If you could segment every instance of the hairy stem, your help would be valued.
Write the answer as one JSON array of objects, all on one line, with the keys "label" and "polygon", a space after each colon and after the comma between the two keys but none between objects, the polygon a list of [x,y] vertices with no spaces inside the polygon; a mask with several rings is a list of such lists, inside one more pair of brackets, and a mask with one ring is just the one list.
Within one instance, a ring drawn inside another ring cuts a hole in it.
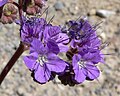
[{"label": "hairy stem", "polygon": [[18,48],[14,54],[5,67],[2,71],[0,75],[0,86],[1,84],[8,73],[18,59],[24,51],[25,49],[25,45],[21,42]]}]

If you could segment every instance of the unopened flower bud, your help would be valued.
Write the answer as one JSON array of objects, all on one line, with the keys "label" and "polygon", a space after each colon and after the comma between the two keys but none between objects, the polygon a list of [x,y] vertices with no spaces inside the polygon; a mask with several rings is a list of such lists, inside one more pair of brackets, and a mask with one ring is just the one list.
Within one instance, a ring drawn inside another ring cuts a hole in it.
[{"label": "unopened flower bud", "polygon": [[17,17],[17,10],[13,4],[8,4],[4,6],[1,18],[1,22],[5,24],[8,23],[12,23]]},{"label": "unopened flower bud", "polygon": [[45,6],[45,1],[47,0],[34,0],[35,4],[42,8],[43,6],[44,4]]},{"label": "unopened flower bud", "polygon": [[29,15],[33,15],[41,12],[42,7],[45,5],[45,1],[47,0],[27,0],[29,1],[24,0],[23,3],[24,1],[23,6],[23,11],[27,13]]},{"label": "unopened flower bud", "polygon": [[40,8],[38,6],[34,5],[34,6],[27,7],[26,13],[30,15],[33,15],[37,13],[40,13]]}]

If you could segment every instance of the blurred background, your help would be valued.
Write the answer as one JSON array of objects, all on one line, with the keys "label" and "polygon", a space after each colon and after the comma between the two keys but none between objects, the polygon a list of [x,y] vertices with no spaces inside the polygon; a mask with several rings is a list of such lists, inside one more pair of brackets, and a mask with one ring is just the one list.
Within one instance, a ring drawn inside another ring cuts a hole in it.
[{"label": "blurred background", "polygon": [[[119,56],[120,50],[120,0],[48,0],[47,4],[45,5],[49,6],[48,17],[48,21],[54,14],[53,24],[61,25],[65,23],[67,21],[73,19],[71,20],[75,20],[79,17],[82,16],[86,16],[91,23],[93,25],[102,21],[103,23],[99,25],[101,27],[97,30],[101,37],[104,43],[105,42],[110,42],[109,46],[106,47],[103,51],[104,54],[110,54],[112,55],[105,55],[105,63],[107,64],[99,64],[99,67],[101,71],[101,74],[99,78],[98,77],[99,83],[97,80],[91,81],[86,81],[83,83],[73,87],[67,86],[65,86],[61,84],[55,84],[52,82],[48,82],[47,84],[41,85],[37,83],[32,80],[31,73],[27,68],[23,62],[22,58],[25,54],[25,53],[21,56],[7,76],[0,87],[0,96],[120,96],[120,54]],[[14,24],[8,24],[4,25],[0,23],[0,73],[4,67],[15,51],[19,44],[19,26],[13,23]]]}]

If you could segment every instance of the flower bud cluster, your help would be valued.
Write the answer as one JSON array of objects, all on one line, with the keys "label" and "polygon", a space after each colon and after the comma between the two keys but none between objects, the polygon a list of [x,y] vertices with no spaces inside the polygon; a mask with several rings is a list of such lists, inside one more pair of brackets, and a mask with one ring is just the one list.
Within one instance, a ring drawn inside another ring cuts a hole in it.
[{"label": "flower bud cluster", "polygon": [[34,15],[41,12],[42,7],[45,5],[45,1],[47,0],[23,0],[24,4],[23,2],[23,11],[30,15]]},{"label": "flower bud cluster", "polygon": [[3,24],[10,23],[14,22],[14,21],[17,17],[17,13],[18,11],[16,7],[17,6],[15,6],[12,4],[6,4],[3,9],[2,11],[2,15],[0,19]]},{"label": "flower bud cluster", "polygon": [[[22,12],[22,13],[24,12],[29,15],[34,15],[38,13],[42,13],[41,12],[42,7],[45,5],[46,0],[21,0],[23,2],[18,3],[20,2],[15,2],[15,0],[0,0],[0,22],[2,22],[4,24],[11,23],[13,22],[20,17],[22,16],[18,16],[21,14],[18,15],[18,12]],[[17,0],[19,1],[21,1],[19,0]]]}]

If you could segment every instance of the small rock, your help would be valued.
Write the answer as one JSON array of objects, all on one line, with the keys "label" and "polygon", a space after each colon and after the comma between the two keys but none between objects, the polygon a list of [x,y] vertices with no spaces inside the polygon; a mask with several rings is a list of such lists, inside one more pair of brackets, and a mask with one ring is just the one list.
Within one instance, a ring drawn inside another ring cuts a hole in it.
[{"label": "small rock", "polygon": [[89,10],[91,11],[87,14],[90,16],[95,15],[96,14],[96,10],[95,9],[91,9],[93,10]]},{"label": "small rock", "polygon": [[15,73],[19,73],[19,70],[17,68],[13,68],[13,72]]},{"label": "small rock", "polygon": [[25,88],[20,87],[17,91],[17,94],[20,96],[25,96],[25,92],[26,92]]},{"label": "small rock", "polygon": [[72,15],[76,15],[78,13],[79,9],[79,7],[75,4],[73,3],[69,6],[72,6],[68,8],[69,11]]},{"label": "small rock", "polygon": [[64,8],[64,4],[60,1],[56,2],[54,6],[56,10],[62,10]]},{"label": "small rock", "polygon": [[117,12],[106,10],[97,10],[96,13],[97,16],[104,18],[106,18],[112,15],[115,15],[116,13]]},{"label": "small rock", "polygon": [[[103,40],[101,41],[106,41],[107,38],[105,33],[103,31],[100,35],[100,38]],[[99,30],[99,29],[98,28],[98,30]]]},{"label": "small rock", "polygon": [[10,95],[8,96],[12,96],[14,93],[14,91],[10,91],[9,87],[8,89],[5,89],[5,93],[8,94]]}]

